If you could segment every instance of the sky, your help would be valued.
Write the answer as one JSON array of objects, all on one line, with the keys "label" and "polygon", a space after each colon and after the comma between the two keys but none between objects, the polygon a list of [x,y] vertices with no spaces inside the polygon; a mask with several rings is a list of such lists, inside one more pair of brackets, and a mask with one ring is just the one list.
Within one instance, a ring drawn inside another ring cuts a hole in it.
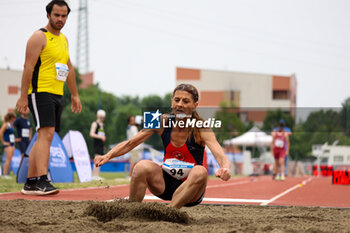
[{"label": "sky", "polygon": [[[94,72],[96,81],[102,89],[117,95],[145,96],[151,94],[163,95],[172,91],[175,86],[176,67],[221,70],[282,75],[296,74],[298,84],[297,91],[297,107],[340,107],[342,102],[350,96],[350,1],[345,0],[177,0],[89,0],[89,35],[90,71]],[[49,0],[0,0],[0,68],[23,69],[26,42],[34,31],[47,24],[45,7]],[[69,0],[72,11],[62,31],[68,38],[72,63],[76,62],[78,8],[78,0]]]}]

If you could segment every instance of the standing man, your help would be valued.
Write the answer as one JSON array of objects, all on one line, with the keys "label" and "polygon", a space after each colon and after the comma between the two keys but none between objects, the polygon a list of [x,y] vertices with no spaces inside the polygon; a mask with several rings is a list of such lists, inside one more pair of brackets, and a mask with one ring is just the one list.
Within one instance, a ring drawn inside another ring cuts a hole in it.
[{"label": "standing man", "polygon": [[27,108],[25,112],[24,112],[15,120],[14,125],[17,131],[17,135],[18,137],[16,140],[18,143],[19,148],[21,152],[21,159],[23,158],[27,148],[29,145],[32,138],[32,125],[28,117],[30,113],[29,109]]},{"label": "standing man", "polygon": [[50,159],[50,147],[55,131],[58,132],[60,128],[60,121],[62,110],[62,100],[64,83],[66,82],[70,92],[72,101],[71,110],[75,113],[80,113],[82,108],[76,84],[75,73],[69,57],[67,38],[60,32],[67,20],[70,9],[67,3],[63,0],[52,0],[46,7],[48,21],[47,25],[34,33],[27,42],[25,61],[22,78],[21,91],[21,95],[16,105],[19,112],[22,113],[29,107],[34,117],[37,133],[37,140],[30,151],[29,158],[29,164],[27,180],[21,193],[31,195],[45,195],[58,193],[58,191],[50,182],[47,176],[49,159]]},{"label": "standing man", "polygon": [[[286,155],[285,153],[284,164],[284,168],[285,166],[284,173],[286,177],[288,173],[288,163],[289,153],[289,149],[287,152],[287,143],[285,143],[286,146],[285,147]],[[289,137],[292,135],[292,132],[290,128],[286,126],[286,123],[284,119],[280,119],[279,124],[283,124],[284,126],[283,130],[286,132],[287,132]],[[278,127],[275,127],[273,131],[275,132],[278,131]],[[275,173],[274,176],[276,175]]]},{"label": "standing man", "polygon": [[[129,180],[132,174],[133,170],[133,169],[136,164],[139,160],[140,149],[140,145],[139,145],[133,149],[129,152],[130,158],[129,157],[130,166],[129,171],[128,178]],[[129,140],[138,134],[138,129],[136,125],[135,118],[134,116],[129,116],[127,122],[128,120],[128,124],[126,132],[127,136],[127,140]]]},{"label": "standing man", "polygon": [[[97,120],[95,121],[91,124],[90,133],[90,137],[93,138],[94,144],[94,149],[95,157],[99,156],[104,154],[104,142],[106,141],[106,137],[104,127],[104,121],[106,114],[104,110],[101,109],[97,111]],[[99,176],[100,171],[100,167],[96,167],[94,164],[92,174],[92,180],[103,180],[105,179]]]},{"label": "standing man", "polygon": [[285,167],[284,165],[285,157],[288,153],[289,155],[289,133],[285,131],[284,130],[285,125],[284,123],[280,121],[277,131],[273,131],[271,134],[273,138],[271,145],[271,152],[273,153],[275,161],[274,168],[274,172],[275,176],[274,179],[284,181],[285,179]]}]

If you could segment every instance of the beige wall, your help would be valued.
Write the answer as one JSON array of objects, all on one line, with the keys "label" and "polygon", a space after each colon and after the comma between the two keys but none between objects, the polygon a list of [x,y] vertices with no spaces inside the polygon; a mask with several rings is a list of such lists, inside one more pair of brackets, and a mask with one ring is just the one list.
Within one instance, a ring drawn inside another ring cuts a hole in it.
[{"label": "beige wall", "polygon": [[205,106],[218,107],[212,103],[219,101],[215,100],[220,96],[224,96],[218,92],[226,92],[233,91],[239,93],[239,107],[244,108],[254,108],[259,107],[268,108],[272,107],[287,108],[291,108],[291,103],[289,99],[283,100],[273,100],[273,94],[274,80],[272,75],[249,73],[232,72],[211,70],[200,70],[200,78],[191,79],[188,76],[186,80],[181,79],[177,79],[176,83],[177,85],[184,82],[193,84],[198,89],[200,93],[202,92],[206,94],[211,92],[213,97],[212,101],[208,101],[208,104],[201,102]]},{"label": "beige wall", "polygon": [[[183,83],[193,84],[199,91],[200,95],[199,102],[199,106],[203,108],[211,108],[212,115],[216,112],[213,110],[218,108],[221,102],[225,101],[229,105],[233,103],[239,110],[244,121],[252,120],[256,123],[262,122],[265,117],[268,110],[272,108],[280,108],[295,115],[295,105],[294,101],[296,98],[296,79],[294,74],[290,76],[281,76],[266,74],[235,72],[212,70],[189,69],[183,68],[177,68],[176,85]],[[274,99],[274,91],[283,92],[275,95],[281,99]],[[234,96],[232,101],[232,96]]]},{"label": "beige wall", "polygon": [[[14,110],[15,108],[16,103],[20,95],[20,89],[21,83],[22,71],[0,69],[0,83],[1,81],[0,90],[0,116],[3,121],[3,119],[4,115],[10,110]],[[13,93],[11,95],[9,92],[9,88],[10,86],[11,91],[15,91],[17,86],[17,93]]]}]

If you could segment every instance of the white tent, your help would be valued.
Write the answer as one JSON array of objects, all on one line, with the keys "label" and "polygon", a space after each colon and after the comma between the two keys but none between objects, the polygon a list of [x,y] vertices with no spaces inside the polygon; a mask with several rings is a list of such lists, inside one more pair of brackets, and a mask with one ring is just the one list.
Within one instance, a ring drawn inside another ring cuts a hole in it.
[{"label": "white tent", "polygon": [[255,126],[252,128],[247,132],[242,135],[229,140],[224,140],[224,145],[231,145],[252,146],[263,147],[270,146],[270,145],[272,141],[272,136],[267,134],[266,133],[261,131],[256,127]]}]

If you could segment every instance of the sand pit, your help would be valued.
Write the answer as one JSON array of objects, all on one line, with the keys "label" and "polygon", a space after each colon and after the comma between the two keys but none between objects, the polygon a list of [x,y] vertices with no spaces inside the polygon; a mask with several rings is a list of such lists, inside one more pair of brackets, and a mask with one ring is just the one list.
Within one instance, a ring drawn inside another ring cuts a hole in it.
[{"label": "sand pit", "polygon": [[170,208],[164,204],[156,203],[137,203],[124,200],[120,200],[113,202],[104,202],[90,203],[85,212],[86,215],[96,217],[99,221],[106,222],[110,221],[116,218],[121,219],[132,219],[136,220],[141,219],[152,221],[166,221],[170,222],[187,224],[190,219],[187,213],[174,208]]},{"label": "sand pit", "polygon": [[95,202],[89,201],[79,202],[57,201],[36,201],[15,200],[11,201],[0,201],[0,220],[1,232],[118,232],[165,232],[169,231],[184,232],[350,232],[350,209],[307,207],[269,207],[236,205],[232,206],[210,206],[204,205],[188,208],[183,208],[179,211],[158,203],[130,203],[125,201],[111,202]]}]

